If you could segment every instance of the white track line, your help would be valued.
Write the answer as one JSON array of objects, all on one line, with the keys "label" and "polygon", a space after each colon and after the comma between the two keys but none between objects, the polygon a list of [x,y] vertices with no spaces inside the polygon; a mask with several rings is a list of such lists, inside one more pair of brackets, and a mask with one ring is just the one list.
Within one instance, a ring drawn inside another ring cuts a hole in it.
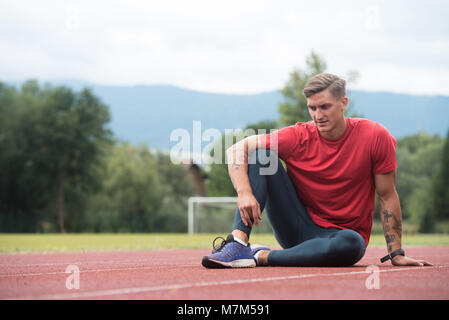
[{"label": "white track line", "polygon": [[[87,299],[108,296],[134,294],[138,293],[192,288],[206,287],[226,285],[243,284],[250,283],[276,281],[290,280],[317,277],[335,277],[362,274],[370,274],[370,271],[365,270],[363,271],[340,272],[324,274],[320,273],[273,277],[248,279],[241,279],[211,282],[203,282],[157,286],[134,288],[128,288],[104,290],[86,292],[62,294],[57,294],[37,296],[28,296],[12,298],[8,298],[8,300],[33,300],[37,299],[50,300],[79,299]],[[442,265],[440,266],[410,267],[400,267],[392,269],[383,269],[379,270],[380,273],[397,272],[413,270],[428,270],[444,268],[449,268],[449,265]]]},{"label": "white track line", "polygon": [[[50,266],[71,265],[94,264],[98,264],[109,263],[107,264],[116,263],[138,263],[147,262],[164,261],[168,260],[165,258],[161,258],[157,259],[153,258],[146,258],[144,259],[128,259],[106,260],[91,260],[93,261],[88,260],[74,261],[76,262],[70,261],[57,262],[47,263],[31,263],[27,264],[13,263],[0,263],[0,268],[15,267],[31,267]],[[183,260],[180,258],[176,260]]]},{"label": "white track line", "polygon": [[[167,268],[172,267],[177,267],[175,268],[183,267],[187,267],[198,266],[198,263],[193,263],[191,264],[168,264],[162,265],[162,264],[150,266],[138,266],[134,267],[116,268],[96,269],[92,269],[80,270],[80,273],[107,272],[114,271],[141,270],[148,270],[156,268],[167,267]],[[49,275],[68,274],[64,271],[56,271],[54,272],[32,273],[3,274],[0,274],[0,278],[17,277],[25,277],[40,276]],[[65,266],[72,265],[78,265],[76,264],[70,264],[66,263]]]}]

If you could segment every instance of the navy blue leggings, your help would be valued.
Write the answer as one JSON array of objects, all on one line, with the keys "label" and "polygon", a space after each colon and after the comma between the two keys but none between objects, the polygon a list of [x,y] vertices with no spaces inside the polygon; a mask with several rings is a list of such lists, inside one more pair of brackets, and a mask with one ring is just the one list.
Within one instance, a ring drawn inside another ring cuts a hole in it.
[{"label": "navy blue leggings", "polygon": [[[322,228],[314,223],[298,197],[292,182],[278,158],[276,153],[269,150],[258,150],[252,154],[249,161],[248,172],[250,183],[255,197],[259,203],[261,211],[266,207],[266,213],[273,229],[274,236],[284,250],[272,250],[268,256],[268,266],[315,266],[319,267],[350,266],[356,263],[363,257],[366,248],[364,240],[360,234],[352,230],[330,229]],[[250,237],[251,227],[245,226],[241,219],[240,212],[237,207],[234,223],[234,229],[238,229],[246,233]],[[273,161],[277,162],[277,170],[272,174],[266,175],[261,173],[261,168],[266,168],[273,165]],[[270,162],[265,161],[269,158]]]}]

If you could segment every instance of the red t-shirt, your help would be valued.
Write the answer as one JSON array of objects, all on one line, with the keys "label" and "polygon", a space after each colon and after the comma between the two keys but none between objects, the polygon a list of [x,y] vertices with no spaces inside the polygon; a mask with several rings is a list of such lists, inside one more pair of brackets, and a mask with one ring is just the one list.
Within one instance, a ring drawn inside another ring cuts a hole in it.
[{"label": "red t-shirt", "polygon": [[[320,135],[314,122],[297,123],[265,135],[266,148],[277,152],[279,157],[286,163],[287,172],[294,184],[297,193],[313,221],[318,225],[325,228],[351,229],[361,234],[368,246],[372,225],[375,203],[375,194],[374,175],[387,173],[397,169],[396,154],[396,140],[383,126],[378,123],[366,119],[346,118],[347,128],[343,136],[337,140],[333,141],[327,140]],[[277,148],[274,146],[277,138]]]}]

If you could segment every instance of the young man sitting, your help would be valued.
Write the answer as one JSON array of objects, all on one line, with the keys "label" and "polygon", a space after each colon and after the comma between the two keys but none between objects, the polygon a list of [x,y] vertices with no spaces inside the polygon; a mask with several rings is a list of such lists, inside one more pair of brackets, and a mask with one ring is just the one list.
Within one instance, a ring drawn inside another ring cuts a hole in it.
[{"label": "young man sitting", "polygon": [[[344,80],[332,74],[320,74],[308,80],[304,92],[312,121],[292,125],[268,134],[250,136],[240,141],[227,150],[229,175],[238,195],[238,204],[232,233],[209,255],[203,257],[202,265],[207,268],[270,266],[352,266],[363,257],[370,238],[375,204],[375,194],[378,193],[381,216],[388,254],[382,261],[390,259],[393,265],[431,265],[425,261],[407,257],[401,247],[402,224],[399,198],[395,188],[396,170],[396,141],[381,124],[366,119],[346,118],[344,112],[348,102]],[[252,247],[248,244],[252,227],[257,225],[265,208],[275,236],[283,250],[273,250],[259,246]],[[279,159],[286,163],[286,172]]]}]

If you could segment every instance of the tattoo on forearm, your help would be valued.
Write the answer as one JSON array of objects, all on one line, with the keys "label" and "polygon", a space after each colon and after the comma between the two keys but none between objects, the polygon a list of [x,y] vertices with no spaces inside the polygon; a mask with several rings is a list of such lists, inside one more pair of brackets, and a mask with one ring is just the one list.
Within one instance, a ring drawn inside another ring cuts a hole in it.
[{"label": "tattoo on forearm", "polygon": [[391,243],[395,241],[395,236],[393,235],[388,234],[386,235],[385,236],[385,237],[387,244]]},{"label": "tattoo on forearm", "polygon": [[402,226],[400,220],[399,222],[396,216],[393,216],[394,223],[392,227],[393,230],[396,231],[397,234],[401,239],[402,235]]},{"label": "tattoo on forearm", "polygon": [[244,165],[246,160],[248,159],[248,155],[246,150],[244,149],[246,148],[241,148],[234,145],[232,148],[232,153],[228,154],[229,160],[228,165],[229,171],[229,175],[232,183],[235,189],[237,190],[238,185],[237,184],[236,178],[232,172],[237,171],[241,169],[242,165]]},{"label": "tattoo on forearm", "polygon": [[384,223],[389,223],[389,218],[393,217],[395,216],[391,213],[390,213],[386,210],[383,211],[384,219]]},{"label": "tattoo on forearm", "polygon": [[[397,239],[401,239],[402,231],[401,223],[400,222],[393,212],[389,212],[388,210],[383,210],[382,215],[383,213],[383,226],[385,237],[388,247],[388,251],[391,252],[392,250],[392,246],[391,244],[395,242]],[[396,233],[396,235],[393,234]],[[392,218],[391,220],[389,219]]]},{"label": "tattoo on forearm", "polygon": [[247,154],[244,149],[242,150],[243,149],[238,150],[234,145],[233,151],[234,151],[233,155],[233,159],[231,160],[230,167],[234,170],[239,170],[242,164],[244,164],[246,159],[248,158]]},{"label": "tattoo on forearm", "polygon": [[231,164],[231,168],[234,170],[238,170],[240,167],[240,165],[236,164]]}]

